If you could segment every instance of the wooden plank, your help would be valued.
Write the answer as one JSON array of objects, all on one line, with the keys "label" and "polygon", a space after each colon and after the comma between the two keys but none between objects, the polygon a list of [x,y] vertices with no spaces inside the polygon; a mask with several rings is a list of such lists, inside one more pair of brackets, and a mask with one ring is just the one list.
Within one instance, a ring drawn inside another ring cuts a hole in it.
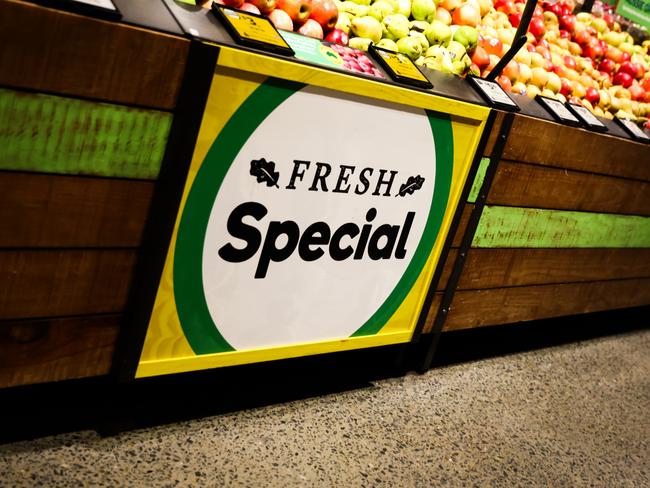
[{"label": "wooden plank", "polygon": [[21,1],[0,0],[0,84],[15,87],[102,100],[170,110],[175,107],[189,49],[189,40],[113,22],[109,22],[47,8]]},{"label": "wooden plank", "polygon": [[440,279],[436,287],[436,291],[441,291],[445,289],[447,285],[452,272],[454,263],[457,257],[458,252],[457,248],[450,249],[448,257],[443,266],[443,271],[441,275]]},{"label": "wooden plank", "polygon": [[465,290],[541,284],[595,281],[650,277],[650,249],[470,249],[467,257],[458,288]]},{"label": "wooden plank", "polygon": [[486,206],[484,210],[472,243],[472,247],[487,248],[504,247],[519,248],[523,247],[532,248],[645,248],[650,247],[650,217],[522,208],[516,207]]},{"label": "wooden plank", "polygon": [[491,129],[486,146],[484,150],[484,156],[489,158],[493,156],[494,151],[499,134],[501,130],[506,113],[501,111],[497,111],[496,114],[495,121]]},{"label": "wooden plank", "polygon": [[0,235],[0,248],[67,247],[137,247],[140,243],[155,183],[146,181],[4,172],[0,178],[0,220],[4,228]]},{"label": "wooden plank", "polygon": [[109,373],[121,315],[107,315],[30,321],[0,322],[0,388],[22,385],[102,375]]},{"label": "wooden plank", "polygon": [[169,113],[39,94],[0,89],[0,169],[54,173],[99,175],[104,176],[153,179],[157,177],[165,149],[172,117]]},{"label": "wooden plank", "polygon": [[[532,320],[648,305],[650,301],[650,278],[613,281],[600,281],[581,283],[544,285],[477,290],[459,291],[455,295],[448,318],[442,330],[447,331],[501,324],[506,324]],[[424,332],[430,332],[439,306],[441,293],[437,293],[437,297],[427,316]]]},{"label": "wooden plank", "polygon": [[461,246],[460,245],[463,237],[467,229],[471,215],[474,209],[474,204],[466,204],[463,209],[461,219],[458,226],[457,230],[452,243],[452,247],[456,248]]},{"label": "wooden plank", "polygon": [[541,208],[560,209],[638,215],[650,215],[650,182],[646,182],[545,167],[502,160],[499,165],[487,200],[489,204]]},{"label": "wooden plank", "polygon": [[46,250],[42,251],[0,251],[0,320],[122,312],[124,308],[136,257],[136,250]]},{"label": "wooden plank", "polygon": [[650,180],[650,146],[620,138],[569,127],[552,122],[516,114],[502,157],[506,159],[549,166],[645,180]]},{"label": "wooden plank", "polygon": [[475,203],[478,197],[484,182],[485,176],[490,163],[490,158],[483,157],[480,162],[479,167],[475,176],[467,201],[469,203]]}]

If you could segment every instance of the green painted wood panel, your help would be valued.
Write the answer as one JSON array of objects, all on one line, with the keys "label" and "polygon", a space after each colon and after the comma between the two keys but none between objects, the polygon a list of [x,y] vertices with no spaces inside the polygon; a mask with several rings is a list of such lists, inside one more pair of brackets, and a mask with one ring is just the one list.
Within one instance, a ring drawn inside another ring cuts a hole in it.
[{"label": "green painted wood panel", "polygon": [[607,214],[496,206],[486,206],[484,210],[472,243],[472,247],[484,248],[650,248],[650,217]]},{"label": "green painted wood panel", "polygon": [[157,177],[169,132],[172,117],[169,113],[48,95],[0,89],[0,169],[69,174],[84,174],[106,176],[152,179]]},{"label": "green painted wood panel", "polygon": [[475,176],[473,184],[469,194],[467,202],[470,203],[475,203],[483,184],[488,167],[490,163],[490,158],[483,157],[480,162],[479,167]]}]

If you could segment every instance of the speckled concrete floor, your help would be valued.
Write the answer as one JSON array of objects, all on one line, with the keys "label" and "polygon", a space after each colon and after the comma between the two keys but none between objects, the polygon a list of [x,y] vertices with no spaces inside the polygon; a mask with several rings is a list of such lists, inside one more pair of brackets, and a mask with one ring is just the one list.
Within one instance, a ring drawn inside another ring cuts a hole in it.
[{"label": "speckled concrete floor", "polygon": [[409,487],[460,486],[543,486],[650,487],[650,329],[557,347],[435,369],[425,374],[381,381],[370,388],[122,434],[106,439],[87,431],[0,446],[0,486],[113,486],[285,486],[404,486]]}]

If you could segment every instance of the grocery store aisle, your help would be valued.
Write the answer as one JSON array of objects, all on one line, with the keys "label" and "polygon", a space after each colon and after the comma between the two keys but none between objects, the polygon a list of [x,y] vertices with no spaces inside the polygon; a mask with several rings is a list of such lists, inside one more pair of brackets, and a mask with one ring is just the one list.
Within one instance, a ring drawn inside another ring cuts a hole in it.
[{"label": "grocery store aisle", "polygon": [[439,368],[424,374],[380,381],[366,388],[127,433],[105,439],[90,430],[0,446],[0,486],[263,486],[500,486],[562,486],[633,487],[650,486],[650,330],[646,329],[577,343]]}]

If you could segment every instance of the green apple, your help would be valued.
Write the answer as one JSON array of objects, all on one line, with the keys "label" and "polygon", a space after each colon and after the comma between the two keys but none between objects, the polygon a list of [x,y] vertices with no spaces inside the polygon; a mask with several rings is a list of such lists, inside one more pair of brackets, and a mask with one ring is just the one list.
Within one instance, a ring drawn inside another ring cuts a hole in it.
[{"label": "green apple", "polygon": [[453,35],[453,40],[462,44],[469,52],[477,45],[478,41],[478,32],[475,28],[468,26],[459,26]]},{"label": "green apple", "polygon": [[419,32],[424,32],[428,29],[430,25],[428,22],[424,21],[411,21],[410,24],[410,28],[411,30],[415,30]]},{"label": "green apple", "polygon": [[430,22],[435,19],[436,13],[436,4],[434,0],[413,0],[411,7],[411,13],[412,17],[416,20],[424,20]]},{"label": "green apple", "polygon": [[377,19],[380,23],[385,17],[394,13],[393,6],[386,0],[378,0],[371,5],[367,14]]},{"label": "green apple", "polygon": [[370,39],[357,37],[354,37],[349,39],[349,41],[348,45],[354,49],[358,49],[363,51],[367,51],[369,47],[369,45],[373,43],[374,42]]},{"label": "green apple", "polygon": [[379,42],[382,37],[382,25],[375,17],[368,16],[352,18],[351,25],[351,31],[355,36],[372,40],[373,43]]},{"label": "green apple", "polygon": [[368,6],[370,5],[371,1],[372,0],[349,0],[359,5]]},{"label": "green apple", "polygon": [[422,53],[422,47],[420,43],[416,38],[412,37],[405,37],[398,40],[397,43],[398,51],[404,54],[413,60],[419,58]]},{"label": "green apple", "polygon": [[398,47],[395,41],[388,39],[384,38],[379,41],[376,45],[378,47],[395,52],[398,52]]},{"label": "green apple", "polygon": [[351,23],[351,19],[350,15],[346,12],[339,11],[339,16],[335,28],[339,29],[349,35]]},{"label": "green apple", "polygon": [[411,32],[410,30],[409,36],[414,38],[418,40],[420,43],[422,47],[422,51],[425,52],[429,47],[429,43],[426,37],[423,33],[416,31],[412,30]]},{"label": "green apple", "polygon": [[438,45],[432,46],[426,51],[425,56],[424,65],[429,68],[446,73],[452,73],[453,67],[451,57],[446,49]]},{"label": "green apple", "polygon": [[441,45],[445,46],[448,45],[452,38],[452,32],[451,28],[442,22],[438,20],[433,20],[430,24],[429,28],[423,32],[431,46],[432,45]]},{"label": "green apple", "polygon": [[447,47],[447,51],[448,50],[453,61],[459,61],[465,56],[467,52],[464,46],[460,43],[456,41],[450,41]]},{"label": "green apple", "polygon": [[412,4],[412,0],[398,0],[398,4],[397,13],[399,13],[403,15],[408,18],[410,17],[411,13]]},{"label": "green apple", "polygon": [[383,37],[393,40],[400,39],[409,36],[409,21],[403,14],[393,14],[384,18],[382,22],[382,29]]}]

